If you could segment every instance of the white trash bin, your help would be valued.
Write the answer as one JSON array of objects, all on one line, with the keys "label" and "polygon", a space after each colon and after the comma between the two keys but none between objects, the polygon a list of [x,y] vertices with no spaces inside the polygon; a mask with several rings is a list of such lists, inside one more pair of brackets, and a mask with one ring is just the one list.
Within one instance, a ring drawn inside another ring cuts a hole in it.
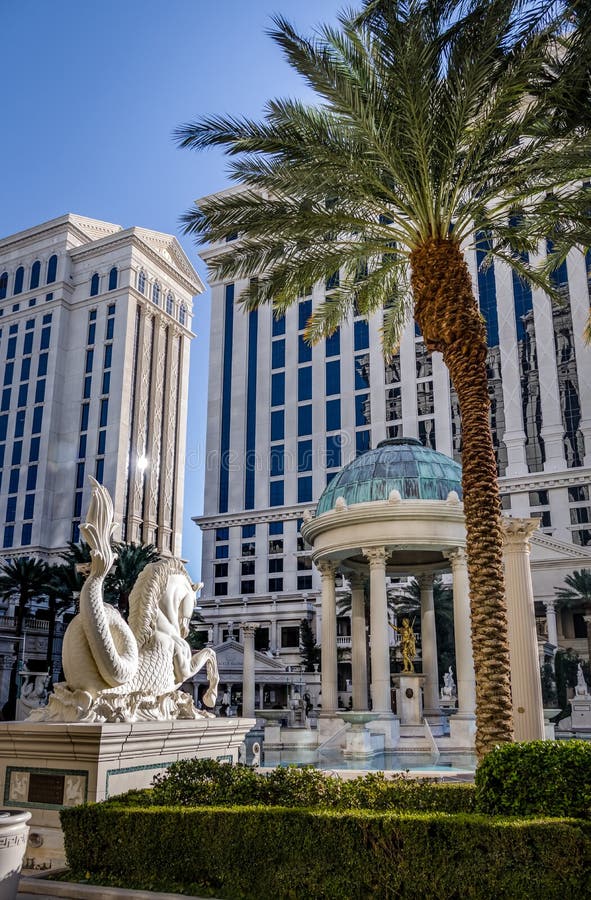
[{"label": "white trash bin", "polygon": [[28,823],[32,815],[29,811],[18,809],[0,809],[0,900],[13,900],[17,896],[20,872],[27,844],[29,830]]}]

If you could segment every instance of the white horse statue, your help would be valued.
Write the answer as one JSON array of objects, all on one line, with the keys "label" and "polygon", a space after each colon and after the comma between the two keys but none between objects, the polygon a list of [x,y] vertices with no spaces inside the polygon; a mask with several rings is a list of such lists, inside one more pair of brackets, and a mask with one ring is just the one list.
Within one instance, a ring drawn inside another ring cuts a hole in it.
[{"label": "white horse statue", "polygon": [[86,523],[80,529],[91,550],[90,572],[80,592],[80,611],[68,626],[64,638],[62,659],[66,682],[56,684],[47,706],[33,712],[29,718],[39,721],[134,721],[210,717],[211,713],[197,710],[190,695],[178,690],[184,682],[206,665],[209,687],[203,698],[204,705],[215,706],[219,679],[215,652],[208,648],[194,653],[186,640],[195,603],[194,587],[183,564],[175,558],[166,559],[147,565],[138,578],[129,598],[129,622],[111,605],[103,602],[103,583],[114,561],[111,540],[114,529],[112,500],[104,487],[92,478],[92,496]]}]

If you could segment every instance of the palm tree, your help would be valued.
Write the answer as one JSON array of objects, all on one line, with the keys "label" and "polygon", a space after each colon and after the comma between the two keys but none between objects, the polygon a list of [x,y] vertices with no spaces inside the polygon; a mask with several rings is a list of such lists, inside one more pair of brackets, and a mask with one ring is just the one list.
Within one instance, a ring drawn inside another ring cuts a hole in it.
[{"label": "palm tree", "polygon": [[[26,614],[32,601],[46,596],[47,589],[49,566],[44,562],[31,557],[16,557],[4,562],[0,568],[0,597],[5,600],[17,600],[15,637],[22,640]],[[17,660],[13,668],[9,690],[8,699],[3,710],[4,718],[12,718],[15,713],[15,706],[17,694],[17,681],[19,642],[16,646]]]},{"label": "palm tree", "polygon": [[[393,0],[367,3],[358,17],[342,14],[339,28],[324,26],[313,40],[302,38],[284,18],[275,17],[272,35],[289,61],[319,96],[317,107],[292,100],[269,101],[263,122],[228,116],[207,116],[176,130],[180,146],[199,149],[220,145],[232,159],[230,174],[244,189],[206,198],[184,215],[185,229],[201,242],[223,242],[231,233],[240,235],[209,263],[217,280],[247,279],[238,299],[247,310],[271,302],[278,317],[316,282],[328,280],[326,299],[308,321],[307,336],[312,343],[329,335],[355,310],[366,317],[383,309],[383,342],[386,355],[394,351],[412,309],[428,350],[442,353],[458,396],[463,430],[463,480],[477,700],[477,754],[512,739],[510,675],[502,561],[502,528],[495,455],[490,432],[486,366],[487,337],[466,261],[466,253],[477,245],[513,269],[519,277],[557,297],[552,273],[573,246],[589,246],[589,196],[580,184],[590,171],[590,140],[587,129],[563,127],[559,140],[551,119],[559,98],[564,18],[556,4],[521,0]],[[528,257],[553,238],[545,264],[536,267]]]},{"label": "palm tree", "polygon": [[556,597],[559,606],[570,608],[582,609],[584,613],[586,626],[588,647],[588,659],[591,665],[591,569],[582,569],[564,577],[564,581],[567,586],[566,588],[556,588]]},{"label": "palm tree", "polygon": [[152,544],[140,544],[120,542],[112,544],[116,558],[115,563],[105,582],[105,599],[117,606],[122,615],[127,618],[129,611],[129,595],[139,575],[148,563],[156,562],[160,559],[160,555],[156,547]]}]

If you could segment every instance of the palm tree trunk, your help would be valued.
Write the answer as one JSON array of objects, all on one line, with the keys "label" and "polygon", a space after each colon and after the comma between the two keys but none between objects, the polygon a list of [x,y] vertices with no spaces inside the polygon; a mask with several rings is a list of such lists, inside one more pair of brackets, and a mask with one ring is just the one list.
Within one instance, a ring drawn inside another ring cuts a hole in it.
[{"label": "palm tree trunk", "polygon": [[470,275],[460,248],[454,241],[433,239],[414,251],[411,257],[411,279],[415,302],[415,316],[428,349],[441,351],[459,400],[463,441],[462,478],[467,535],[467,551],[471,601],[471,624],[476,682],[477,752],[479,759],[497,744],[513,740],[513,731],[506,605],[504,588],[501,513],[495,456],[489,424],[489,401],[486,365],[487,348],[485,326],[474,296]]}]

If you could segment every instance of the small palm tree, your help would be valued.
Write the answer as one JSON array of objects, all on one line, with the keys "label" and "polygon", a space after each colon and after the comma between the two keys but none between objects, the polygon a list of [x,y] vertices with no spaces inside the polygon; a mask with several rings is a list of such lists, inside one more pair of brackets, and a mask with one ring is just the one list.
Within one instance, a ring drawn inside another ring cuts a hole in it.
[{"label": "small palm tree", "polygon": [[136,580],[147,564],[160,560],[160,555],[156,547],[151,544],[140,544],[120,542],[112,544],[116,558],[115,563],[105,582],[105,599],[117,606],[122,615],[127,618],[129,611],[129,597]]},{"label": "small palm tree", "polygon": [[564,577],[564,581],[567,587],[555,588],[557,601],[560,606],[572,609],[582,610],[585,618],[588,646],[587,650],[588,658],[591,664],[591,569],[582,569]]},{"label": "small palm tree", "polygon": [[[245,279],[246,289],[237,297],[247,310],[269,302],[279,316],[316,282],[327,283],[326,299],[309,320],[306,334],[311,343],[331,334],[355,310],[366,317],[383,310],[383,342],[386,355],[394,351],[411,310],[429,351],[441,351],[458,396],[463,434],[463,482],[477,702],[477,751],[480,756],[500,742],[512,740],[512,713],[503,572],[501,514],[495,455],[489,425],[486,328],[473,289],[465,253],[476,246],[515,271],[520,278],[558,298],[552,274],[573,247],[587,248],[591,242],[590,197],[582,182],[590,176],[591,140],[586,125],[565,120],[558,130],[555,111],[565,102],[574,76],[568,67],[567,5],[530,0],[370,0],[358,17],[342,14],[339,28],[324,26],[313,40],[302,38],[284,18],[275,18],[272,36],[320,100],[316,107],[288,99],[269,102],[263,122],[228,116],[210,116],[178,128],[180,146],[199,149],[220,145],[232,159],[230,174],[244,189],[206,198],[184,215],[185,229],[201,242],[223,242],[231,233],[240,235],[209,261],[216,280]],[[533,265],[529,255],[549,246],[542,265]]]}]

